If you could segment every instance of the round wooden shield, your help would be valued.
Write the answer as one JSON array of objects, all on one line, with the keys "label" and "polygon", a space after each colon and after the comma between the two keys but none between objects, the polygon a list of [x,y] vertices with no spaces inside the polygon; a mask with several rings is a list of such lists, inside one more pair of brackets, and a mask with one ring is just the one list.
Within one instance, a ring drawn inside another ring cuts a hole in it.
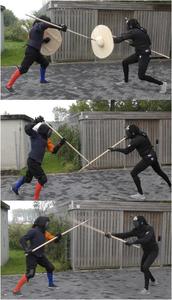
[{"label": "round wooden shield", "polygon": [[44,35],[43,38],[47,38],[48,36],[50,39],[51,40],[47,43],[43,43],[40,51],[42,55],[49,56],[53,54],[58,50],[61,45],[62,41],[61,33],[56,29],[52,28],[49,28],[44,31]]},{"label": "round wooden shield", "polygon": [[92,32],[91,36],[92,40],[91,39],[92,49],[95,55],[96,56],[101,59],[108,57],[112,52],[114,48],[114,44],[112,35],[111,31],[107,26],[103,25],[97,25]]}]

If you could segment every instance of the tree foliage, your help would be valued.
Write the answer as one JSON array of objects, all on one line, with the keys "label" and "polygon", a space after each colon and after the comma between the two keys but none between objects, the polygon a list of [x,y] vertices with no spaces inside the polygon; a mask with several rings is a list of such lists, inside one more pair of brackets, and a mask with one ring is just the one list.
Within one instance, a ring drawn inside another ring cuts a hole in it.
[{"label": "tree foliage", "polygon": [[98,101],[94,100],[90,100],[82,101],[84,100],[79,100],[75,102],[77,103],[71,105],[69,109],[70,114],[71,113],[77,113],[85,111],[171,111],[171,102],[168,100],[123,100],[125,101],[119,100],[102,100]]},{"label": "tree foliage", "polygon": [[4,24],[6,27],[13,26],[14,26],[14,25],[18,20],[18,19],[11,10],[5,9],[4,12]]}]

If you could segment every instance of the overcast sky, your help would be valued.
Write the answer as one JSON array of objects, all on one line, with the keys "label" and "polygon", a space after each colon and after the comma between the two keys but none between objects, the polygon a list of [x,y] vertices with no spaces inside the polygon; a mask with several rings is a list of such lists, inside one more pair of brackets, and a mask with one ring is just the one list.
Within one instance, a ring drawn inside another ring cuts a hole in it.
[{"label": "overcast sky", "polygon": [[12,221],[12,210],[20,208],[26,208],[24,209],[33,208],[33,201],[2,201],[4,202],[10,206],[10,210],[8,210],[8,220],[11,221]]},{"label": "overcast sky", "polygon": [[2,115],[6,112],[10,114],[24,114],[28,116],[33,118],[42,115],[46,121],[53,121],[54,119],[54,115],[52,112],[54,107],[62,107],[68,109],[71,104],[76,102],[76,100],[47,100],[49,101],[43,100],[17,100],[13,101],[9,100],[1,100],[0,109],[0,114]]},{"label": "overcast sky", "polygon": [[20,19],[28,18],[25,14],[29,13],[30,15],[33,11],[37,11],[44,5],[42,4],[47,2],[43,0],[1,0],[0,3],[2,5],[3,5],[8,9],[13,11],[14,15]]}]

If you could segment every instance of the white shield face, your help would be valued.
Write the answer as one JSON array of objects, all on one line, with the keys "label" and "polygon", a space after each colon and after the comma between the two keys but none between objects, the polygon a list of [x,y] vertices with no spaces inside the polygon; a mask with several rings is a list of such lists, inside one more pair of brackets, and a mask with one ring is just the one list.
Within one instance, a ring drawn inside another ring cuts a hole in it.
[{"label": "white shield face", "polygon": [[51,40],[47,43],[43,43],[40,51],[42,55],[49,56],[53,54],[58,50],[61,45],[62,41],[61,33],[56,29],[52,28],[49,28],[44,31],[44,35],[43,38],[47,38],[48,36],[50,39]]},{"label": "white shield face", "polygon": [[94,40],[91,40],[92,47],[93,53],[94,51],[95,56],[101,59],[108,57],[112,52],[114,48],[114,44],[112,35],[111,31],[107,26],[103,25],[97,25],[92,32],[91,37]]}]

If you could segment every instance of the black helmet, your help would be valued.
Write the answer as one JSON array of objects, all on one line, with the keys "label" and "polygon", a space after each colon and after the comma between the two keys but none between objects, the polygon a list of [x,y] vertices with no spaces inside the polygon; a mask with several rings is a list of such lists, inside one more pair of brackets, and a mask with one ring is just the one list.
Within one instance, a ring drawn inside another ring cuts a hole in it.
[{"label": "black helmet", "polygon": [[135,216],[133,219],[133,224],[135,228],[145,225],[149,225],[148,224],[146,220],[144,217],[145,216]]},{"label": "black helmet", "polygon": [[138,19],[130,19],[126,21],[127,25],[127,29],[129,30],[135,28],[140,28],[141,27],[138,21],[136,20]]},{"label": "black helmet", "polygon": [[[40,15],[42,16],[38,16],[38,18],[44,20],[48,22],[51,22],[51,19],[45,15]],[[35,20],[33,24],[34,25],[37,23],[42,22],[39,20]]]},{"label": "black helmet", "polygon": [[38,227],[43,231],[45,231],[48,226],[48,224],[50,220],[49,218],[44,216],[41,216],[37,218],[34,222],[33,226],[32,226],[33,228],[37,226]]},{"label": "black helmet", "polygon": [[37,132],[44,138],[47,139],[51,136],[52,132],[52,130],[48,125],[43,123],[43,124],[40,125]]},{"label": "black helmet", "polygon": [[132,125],[128,125],[126,128],[126,135],[128,138],[132,138],[135,137],[135,136],[140,134],[141,132],[139,128],[139,127],[134,124],[130,124]]}]

